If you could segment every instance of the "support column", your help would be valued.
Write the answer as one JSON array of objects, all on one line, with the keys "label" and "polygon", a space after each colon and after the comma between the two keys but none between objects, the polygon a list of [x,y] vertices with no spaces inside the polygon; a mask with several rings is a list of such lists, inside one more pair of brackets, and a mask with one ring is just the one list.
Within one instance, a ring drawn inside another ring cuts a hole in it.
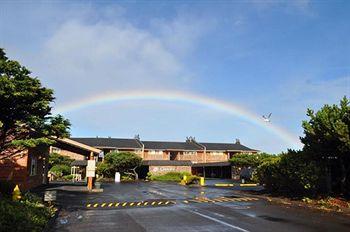
[{"label": "support column", "polygon": [[[93,177],[88,177],[88,185],[87,186],[89,191],[91,191],[93,187]],[[94,156],[92,151],[90,154],[89,160],[94,160]]]}]

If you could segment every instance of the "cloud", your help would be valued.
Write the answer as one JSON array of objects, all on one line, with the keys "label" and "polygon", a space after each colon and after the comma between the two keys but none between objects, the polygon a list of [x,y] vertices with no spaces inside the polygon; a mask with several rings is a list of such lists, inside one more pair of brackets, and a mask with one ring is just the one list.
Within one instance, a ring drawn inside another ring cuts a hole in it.
[{"label": "cloud", "polygon": [[152,22],[151,28],[138,28],[119,15],[117,19],[111,20],[107,11],[109,20],[103,20],[91,22],[79,19],[68,20],[60,25],[47,39],[38,55],[31,61],[33,69],[50,87],[56,89],[56,95],[61,102],[75,98],[79,98],[97,93],[133,89],[152,89],[156,90],[169,88],[174,89],[186,89],[191,83],[192,75],[182,59],[196,47],[196,43],[205,32],[202,28],[205,24],[196,19],[187,20],[179,16],[169,20],[157,20]]}]

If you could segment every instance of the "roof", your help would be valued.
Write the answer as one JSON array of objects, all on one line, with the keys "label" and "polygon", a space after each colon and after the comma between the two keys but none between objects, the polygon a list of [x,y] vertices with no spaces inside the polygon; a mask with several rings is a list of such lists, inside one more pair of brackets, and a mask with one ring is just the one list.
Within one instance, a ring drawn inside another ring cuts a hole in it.
[{"label": "roof", "polygon": [[72,139],[66,138],[55,138],[56,140],[57,141],[71,145],[71,146],[79,148],[97,154],[101,153],[101,150],[97,148],[94,146],[90,145],[86,143],[80,142]]},{"label": "roof", "polygon": [[193,151],[204,150],[204,146],[208,151],[241,151],[256,152],[257,150],[252,149],[245,146],[239,143],[210,143],[188,142],[182,142],[160,141],[141,141],[136,139],[114,138],[101,138],[97,137],[91,138],[71,138],[71,140],[93,147],[103,149],[101,148],[124,149],[142,149],[142,143],[146,150],[166,150]]},{"label": "roof", "polygon": [[87,160],[76,160],[72,162],[71,165],[72,166],[87,166]]},{"label": "roof", "polygon": [[136,149],[140,149],[142,148],[140,143],[135,139],[115,138],[102,138],[97,137],[93,138],[71,138],[72,140],[89,145],[90,146],[101,148],[122,148],[127,149],[125,148]]},{"label": "roof", "polygon": [[242,145],[243,144],[235,143],[200,143],[200,144],[205,146],[206,148],[206,150],[219,151],[258,151],[253,149],[252,149]]},{"label": "roof", "polygon": [[192,162],[188,160],[144,160],[142,163],[142,165],[149,166],[192,166]]},{"label": "roof", "polygon": [[198,145],[194,143],[186,142],[177,142],[159,141],[142,141],[143,145],[144,143],[144,148],[146,149],[173,150],[191,150],[189,151],[203,150],[203,148]]},{"label": "roof", "polygon": [[194,167],[206,167],[221,166],[221,167],[224,166],[231,166],[231,163],[229,162],[211,162],[209,163],[196,163],[191,166]]}]

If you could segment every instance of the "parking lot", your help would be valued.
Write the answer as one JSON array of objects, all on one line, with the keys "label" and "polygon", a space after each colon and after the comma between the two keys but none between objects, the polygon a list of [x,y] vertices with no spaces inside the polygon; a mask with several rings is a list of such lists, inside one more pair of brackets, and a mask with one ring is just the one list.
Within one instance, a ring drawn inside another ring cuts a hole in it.
[{"label": "parking lot", "polygon": [[[62,208],[55,223],[53,231],[184,231],[349,231],[350,225],[349,218],[324,212],[307,210],[289,206],[284,206],[273,204],[253,196],[241,194],[240,187],[219,188],[215,187],[192,187],[182,186],[174,183],[152,182],[136,182],[138,183],[103,184],[104,193],[85,193],[73,191],[65,191],[59,190],[57,196],[57,202]],[[58,189],[62,189],[60,185]]]}]

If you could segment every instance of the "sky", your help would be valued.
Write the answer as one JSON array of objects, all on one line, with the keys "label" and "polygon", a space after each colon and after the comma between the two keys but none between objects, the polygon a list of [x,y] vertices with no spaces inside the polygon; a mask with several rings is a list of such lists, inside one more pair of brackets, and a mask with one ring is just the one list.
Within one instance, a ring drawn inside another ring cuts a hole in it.
[{"label": "sky", "polygon": [[[18,61],[32,71],[32,75],[38,77],[44,86],[54,89],[56,99],[53,105],[53,112],[62,114],[72,122],[71,135],[77,137],[104,137],[131,138],[138,133],[143,140],[185,141],[186,136],[194,136],[199,142],[233,142],[237,137],[245,146],[267,152],[278,153],[290,148],[297,149],[301,148],[298,138],[303,135],[302,120],[307,120],[306,108],[317,110],[325,104],[337,104],[343,96],[350,96],[350,1],[312,1],[306,0],[284,1],[78,1],[0,1],[0,47],[4,48],[9,58]],[[272,113],[271,122],[264,122],[261,116]],[[113,96],[121,93],[133,95],[122,99]],[[183,96],[169,100],[167,96],[175,94]],[[78,105],[89,98],[90,104]],[[222,107],[207,102],[220,102]],[[202,102],[192,99],[211,99]],[[155,97],[143,97],[147,93]]]}]

